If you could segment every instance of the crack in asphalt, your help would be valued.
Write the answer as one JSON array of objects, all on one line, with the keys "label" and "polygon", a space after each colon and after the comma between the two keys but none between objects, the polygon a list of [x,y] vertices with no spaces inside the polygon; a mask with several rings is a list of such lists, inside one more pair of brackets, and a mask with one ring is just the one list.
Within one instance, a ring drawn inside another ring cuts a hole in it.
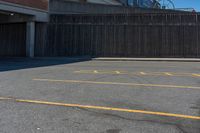
[{"label": "crack in asphalt", "polygon": [[[111,117],[115,117],[116,118],[125,120],[133,122],[134,121],[138,122],[142,122],[155,123],[161,125],[166,125],[175,127],[177,129],[182,133],[188,133],[188,132],[184,130],[182,125],[177,124],[173,123],[165,122],[150,120],[144,120],[134,119],[123,117],[119,115],[107,113],[103,113],[94,111],[88,109],[78,108],[78,109],[88,112],[92,113],[96,115],[102,116],[102,115]],[[200,132],[200,128],[195,128],[198,129]],[[184,127],[186,127],[185,125]]]}]

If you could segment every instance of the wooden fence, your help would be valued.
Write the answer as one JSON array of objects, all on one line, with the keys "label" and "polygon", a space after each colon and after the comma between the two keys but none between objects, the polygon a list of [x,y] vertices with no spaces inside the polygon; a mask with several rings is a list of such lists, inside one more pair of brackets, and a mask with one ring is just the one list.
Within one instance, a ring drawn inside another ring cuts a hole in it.
[{"label": "wooden fence", "polygon": [[0,57],[5,57],[20,56],[26,56],[26,24],[24,23],[12,23],[8,24],[0,24]]},{"label": "wooden fence", "polygon": [[148,14],[132,14],[98,15],[51,15],[51,22],[47,25],[40,23],[37,24],[36,37],[36,56],[81,56],[85,55],[94,56],[119,57],[200,57],[200,15],[188,13],[189,14],[173,14],[155,13]]}]

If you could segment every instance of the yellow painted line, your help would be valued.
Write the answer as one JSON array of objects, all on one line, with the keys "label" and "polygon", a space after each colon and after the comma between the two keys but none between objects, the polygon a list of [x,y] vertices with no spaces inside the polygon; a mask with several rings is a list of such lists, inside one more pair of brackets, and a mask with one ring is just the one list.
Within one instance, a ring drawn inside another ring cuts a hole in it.
[{"label": "yellow painted line", "polygon": [[40,81],[51,82],[55,82],[70,83],[76,83],[91,84],[96,84],[111,85],[117,85],[132,86],[136,86],[151,87],[158,87],[171,88],[175,88],[190,89],[198,89],[199,91],[200,87],[194,86],[188,86],[174,85],[170,85],[154,84],[144,84],[130,83],[114,82],[105,82],[91,81],[75,80],[63,80],[47,79],[32,79],[35,81]]},{"label": "yellow painted line", "polygon": [[148,73],[143,72],[140,72],[141,75],[146,75]]},{"label": "yellow painted line", "polygon": [[100,73],[96,70],[94,70],[94,73],[96,74]]},{"label": "yellow painted line", "polygon": [[74,71],[74,73],[83,73],[80,71]]},{"label": "yellow painted line", "polygon": [[200,74],[192,74],[193,76],[200,77]]},{"label": "yellow painted line", "polygon": [[4,97],[0,97],[0,100],[9,100],[13,98]]},{"label": "yellow painted line", "polygon": [[122,71],[124,72],[120,71],[114,71],[98,70],[82,70],[78,71],[74,71],[74,73],[90,74],[121,74],[128,75],[130,74],[135,75],[150,76],[168,76],[183,77],[200,77],[200,74],[198,73],[181,73],[165,72],[140,72],[138,73],[134,72]]},{"label": "yellow painted line", "polygon": [[74,73],[78,73],[87,74],[127,74],[129,73],[125,73],[120,71],[110,71],[96,70],[81,70],[79,71],[74,71]]},{"label": "yellow painted line", "polygon": [[173,76],[173,74],[166,72],[164,73],[169,76]]},{"label": "yellow painted line", "polygon": [[[19,99],[13,99],[15,98],[11,99],[16,102],[27,103],[38,104],[49,105],[60,106],[69,107],[73,107],[89,109],[103,110],[110,111],[116,111],[121,112],[134,113],[150,115],[162,116],[167,117],[174,117],[178,118],[187,119],[200,120],[200,116],[194,116],[178,114],[162,112],[147,111],[143,110],[126,109],[122,108],[106,107],[101,106],[85,105],[75,104],[61,103],[55,102],[43,101],[35,100]],[[9,99],[11,98],[4,98],[4,100]]]},{"label": "yellow painted line", "polygon": [[115,70],[116,74],[121,74],[121,72],[120,71],[116,71]]}]

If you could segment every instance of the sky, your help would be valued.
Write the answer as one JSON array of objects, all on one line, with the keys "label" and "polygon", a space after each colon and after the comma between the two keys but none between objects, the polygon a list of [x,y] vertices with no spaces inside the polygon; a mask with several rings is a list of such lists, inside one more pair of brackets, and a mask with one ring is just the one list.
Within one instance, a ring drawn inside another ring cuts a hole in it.
[{"label": "sky", "polygon": [[176,8],[193,8],[197,11],[200,11],[200,0],[172,0],[174,3]]}]

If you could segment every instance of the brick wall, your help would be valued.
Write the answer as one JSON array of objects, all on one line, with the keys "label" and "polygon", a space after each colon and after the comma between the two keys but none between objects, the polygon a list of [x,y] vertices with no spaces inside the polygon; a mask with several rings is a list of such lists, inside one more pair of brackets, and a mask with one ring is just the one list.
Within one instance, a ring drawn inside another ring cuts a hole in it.
[{"label": "brick wall", "polygon": [[0,0],[1,1],[2,1],[18,4],[28,6],[34,8],[36,8],[44,10],[48,10],[48,0]]}]

